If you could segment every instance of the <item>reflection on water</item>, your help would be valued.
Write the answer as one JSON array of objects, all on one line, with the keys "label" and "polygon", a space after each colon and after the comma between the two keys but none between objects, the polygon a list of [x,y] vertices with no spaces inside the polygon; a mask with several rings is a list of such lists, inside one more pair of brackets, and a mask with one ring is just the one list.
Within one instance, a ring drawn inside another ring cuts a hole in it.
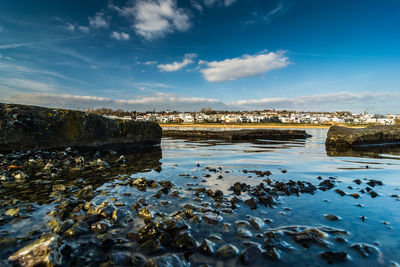
[{"label": "reflection on water", "polygon": [[331,157],[356,157],[379,158],[400,158],[400,144],[394,145],[387,145],[365,146],[361,146],[356,148],[352,148],[342,149],[328,146],[326,147],[327,155]]}]

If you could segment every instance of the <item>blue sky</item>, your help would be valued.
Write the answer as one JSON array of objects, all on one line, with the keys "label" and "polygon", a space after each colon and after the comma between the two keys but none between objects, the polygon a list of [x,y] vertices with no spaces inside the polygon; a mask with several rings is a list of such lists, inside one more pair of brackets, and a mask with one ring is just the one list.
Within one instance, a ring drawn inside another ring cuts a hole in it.
[{"label": "blue sky", "polygon": [[190,0],[78,1],[59,1],[1,0],[0,8],[0,101],[66,108],[110,107],[131,110],[174,109],[183,111],[199,110],[203,107],[226,110],[287,109],[322,111],[346,110],[361,113],[366,109],[371,113],[399,113],[400,91],[400,0],[367,1],[338,0],[334,1],[306,0]]}]

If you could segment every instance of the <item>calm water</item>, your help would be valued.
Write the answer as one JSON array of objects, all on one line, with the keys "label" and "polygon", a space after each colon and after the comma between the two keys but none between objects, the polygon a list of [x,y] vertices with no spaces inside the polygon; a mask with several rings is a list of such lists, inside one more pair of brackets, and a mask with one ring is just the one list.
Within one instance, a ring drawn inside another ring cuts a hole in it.
[{"label": "calm water", "polygon": [[[350,234],[342,236],[348,241],[344,243],[336,242],[333,235],[327,238],[328,248],[315,245],[306,248],[288,239],[294,250],[282,252],[280,261],[274,264],[285,266],[323,266],[328,264],[317,255],[325,251],[346,251],[351,259],[341,264],[372,266],[387,266],[392,261],[400,262],[400,201],[391,195],[400,194],[400,154],[396,150],[358,153],[327,154],[324,144],[327,130],[312,129],[307,131],[313,138],[289,142],[261,140],[253,143],[227,143],[219,141],[194,141],[175,139],[163,139],[161,145],[162,153],[149,155],[143,154],[138,156],[141,160],[135,170],[124,175],[112,174],[94,182],[97,194],[91,202],[97,204],[112,197],[125,204],[128,213],[130,205],[140,198],[146,198],[150,210],[168,214],[177,210],[180,205],[187,203],[198,205],[202,202],[214,202],[209,198],[194,199],[192,188],[203,187],[222,190],[226,197],[234,194],[228,189],[237,181],[252,185],[260,184],[263,179],[252,173],[243,174],[243,170],[259,170],[272,172],[270,178],[280,181],[297,180],[308,181],[316,185],[320,184],[319,175],[324,179],[331,177],[336,178],[337,187],[348,193],[358,193],[362,196],[358,200],[348,195],[342,197],[333,190],[323,192],[318,190],[314,195],[306,194],[296,196],[280,197],[280,204],[273,209],[260,206],[255,210],[251,210],[243,204],[232,214],[223,214],[223,222],[232,224],[231,230],[223,233],[221,224],[213,225],[202,223],[191,225],[191,233],[200,243],[207,236],[215,234],[222,238],[217,247],[230,242],[240,249],[244,249],[243,240],[236,235],[234,220],[247,220],[249,215],[273,220],[259,232],[249,228],[254,235],[273,228],[295,225],[314,227],[327,226],[347,230]],[[181,193],[181,199],[163,197],[161,200],[171,201],[170,205],[160,207],[158,199],[150,198],[157,190],[142,192],[120,183],[125,178],[144,177],[148,179],[173,181]],[[0,230],[3,235],[23,236],[30,231],[41,229],[50,218],[45,214],[55,206],[51,203],[39,205],[31,199],[36,208],[34,212],[28,216],[0,226]],[[192,266],[208,263],[217,266],[241,265],[237,258],[226,262],[195,253],[190,259]],[[364,257],[349,247],[355,243],[367,243],[378,248],[381,254]],[[382,181],[384,186],[376,186],[372,189],[380,195],[372,199],[369,195],[358,192],[366,187],[364,178]],[[341,220],[329,221],[324,218],[325,213],[339,216]],[[261,259],[255,264],[262,265],[275,263],[269,260]],[[205,167],[223,169],[217,173],[209,172]],[[262,244],[264,238],[254,237],[250,240]],[[123,236],[127,231],[122,227],[116,231]],[[360,186],[354,183],[355,178],[364,181]],[[9,251],[0,254],[3,260],[9,255]],[[203,179],[204,174],[211,174],[210,178]],[[126,197],[122,193],[131,193],[132,197]],[[146,162],[146,157],[150,157],[153,163]],[[23,195],[14,194],[23,200]],[[12,192],[2,191],[2,195]],[[46,196],[50,201],[52,196]],[[223,178],[217,179],[220,174]]]}]

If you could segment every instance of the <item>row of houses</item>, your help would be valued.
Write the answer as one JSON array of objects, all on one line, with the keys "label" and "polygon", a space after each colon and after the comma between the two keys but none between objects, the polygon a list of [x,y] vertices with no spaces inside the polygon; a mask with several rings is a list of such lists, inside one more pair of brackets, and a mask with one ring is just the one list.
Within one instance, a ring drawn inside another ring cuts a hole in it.
[{"label": "row of houses", "polygon": [[205,122],[216,123],[260,123],[264,122],[287,123],[318,124],[342,124],[346,123],[359,124],[380,124],[391,125],[395,123],[396,118],[400,118],[400,115],[388,114],[390,115],[357,114],[352,114],[347,112],[337,113],[294,112],[284,112],[268,111],[270,112],[236,113],[208,114],[199,112],[183,113],[176,113],[171,114],[163,112],[164,113],[157,113],[153,112],[139,115],[134,117],[130,116],[119,117],[113,116],[107,116],[107,118],[142,121],[156,121],[160,123],[177,123],[181,122],[186,123],[201,123]]}]

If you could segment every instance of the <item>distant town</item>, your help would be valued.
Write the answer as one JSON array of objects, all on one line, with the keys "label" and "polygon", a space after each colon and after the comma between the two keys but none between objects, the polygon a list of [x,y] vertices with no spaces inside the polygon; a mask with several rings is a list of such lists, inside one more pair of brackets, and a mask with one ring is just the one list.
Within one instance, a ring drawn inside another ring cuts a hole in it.
[{"label": "distant town", "polygon": [[106,117],[112,119],[117,119],[141,121],[155,121],[162,124],[175,123],[220,123],[224,124],[231,123],[262,123],[305,124],[329,125],[338,124],[374,124],[389,125],[400,124],[400,114],[388,114],[384,115],[378,114],[369,114],[367,111],[362,114],[358,114],[345,111],[331,112],[305,112],[281,110],[245,111],[216,111],[209,108],[207,109],[203,108],[200,112],[183,112],[166,110],[161,112],[150,111],[146,112],[115,110],[104,108],[87,110],[91,113],[101,114]]}]

